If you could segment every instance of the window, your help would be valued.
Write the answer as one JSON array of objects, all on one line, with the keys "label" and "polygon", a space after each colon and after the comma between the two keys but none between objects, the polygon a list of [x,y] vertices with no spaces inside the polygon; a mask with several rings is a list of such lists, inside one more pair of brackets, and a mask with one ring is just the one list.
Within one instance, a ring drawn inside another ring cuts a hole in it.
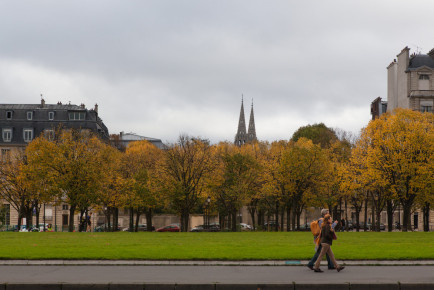
[{"label": "window", "polygon": [[55,134],[54,130],[48,129],[46,130],[44,130],[44,136],[47,140],[52,141],[54,140]]},{"label": "window", "polygon": [[1,149],[1,157],[2,161],[9,161],[10,159],[10,149],[6,148],[2,148],[4,149]]},{"label": "window", "polygon": [[31,112],[27,112],[27,120],[32,120],[33,116],[33,112],[29,111]]},{"label": "window", "polygon": [[10,225],[10,204],[4,204],[3,207],[4,221],[4,225]]},{"label": "window", "polygon": [[6,114],[6,118],[7,120],[11,120],[12,118],[12,111],[7,111]]},{"label": "window", "polygon": [[69,210],[69,208],[67,204],[63,204],[62,206],[62,210]]},{"label": "window", "polygon": [[69,112],[69,120],[85,120],[85,112]]},{"label": "window", "polygon": [[421,74],[420,76],[419,74],[419,80],[429,80],[429,75],[425,74]]},{"label": "window", "polygon": [[420,111],[424,113],[425,112],[432,112],[432,106],[426,106],[422,105]]},{"label": "window", "polygon": [[50,208],[46,208],[45,211],[45,219],[50,220],[52,220],[53,214],[53,210]]},{"label": "window", "polygon": [[69,222],[69,216],[67,215],[62,215],[62,225],[64,226],[68,226]]},{"label": "window", "polygon": [[54,112],[49,112],[48,115],[49,120],[54,120]]},{"label": "window", "polygon": [[12,129],[4,129],[3,128],[2,133],[3,142],[11,142],[12,138]]},{"label": "window", "polygon": [[24,129],[23,132],[23,137],[25,142],[28,142],[32,141],[33,137],[33,129]]}]

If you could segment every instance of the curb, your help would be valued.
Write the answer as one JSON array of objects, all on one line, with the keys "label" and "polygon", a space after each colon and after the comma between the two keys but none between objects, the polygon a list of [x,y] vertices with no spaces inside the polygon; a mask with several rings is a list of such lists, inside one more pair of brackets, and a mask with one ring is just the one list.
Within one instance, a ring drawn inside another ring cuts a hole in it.
[{"label": "curb", "polygon": [[372,284],[372,283],[363,284],[355,283],[338,283],[332,284],[328,283],[320,284],[305,284],[301,283],[283,284],[195,284],[70,284],[64,283],[42,284],[24,284],[20,283],[14,284],[0,284],[0,290],[14,289],[25,290],[48,290],[46,289],[58,290],[93,289],[116,290],[120,289],[143,290],[218,290],[230,290],[234,289],[243,290],[290,290],[301,289],[308,290],[323,289],[362,290],[366,289],[373,290],[414,290],[433,289],[434,283],[403,284],[399,283]]},{"label": "curb", "polygon": [[[174,261],[166,260],[162,261],[146,260],[0,260],[0,265],[9,266],[17,265],[18,266],[81,266],[105,266],[103,265],[112,266],[306,266],[309,260],[292,260],[284,261],[280,260],[258,261],[178,261]],[[382,260],[339,260],[339,264],[343,265],[364,266],[434,266],[434,260],[392,260],[388,261]],[[322,261],[322,265],[326,265],[326,261]]]}]

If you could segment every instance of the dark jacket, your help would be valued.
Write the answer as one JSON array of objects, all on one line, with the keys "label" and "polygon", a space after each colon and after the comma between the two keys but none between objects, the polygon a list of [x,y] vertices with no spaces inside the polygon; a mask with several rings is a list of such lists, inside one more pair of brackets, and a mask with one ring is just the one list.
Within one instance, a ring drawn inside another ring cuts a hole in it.
[{"label": "dark jacket", "polygon": [[330,245],[332,245],[333,237],[333,233],[330,224],[326,224],[321,230],[321,243],[326,243]]}]

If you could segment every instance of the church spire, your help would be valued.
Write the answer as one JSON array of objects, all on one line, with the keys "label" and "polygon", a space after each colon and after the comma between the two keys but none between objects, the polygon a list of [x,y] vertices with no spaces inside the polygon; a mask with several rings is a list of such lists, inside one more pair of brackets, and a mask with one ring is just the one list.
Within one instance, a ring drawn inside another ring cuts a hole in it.
[{"label": "church spire", "polygon": [[253,100],[252,98],[251,110],[249,124],[248,130],[248,134],[247,138],[248,142],[256,141],[257,140],[256,135],[255,125],[254,116],[253,104]]},{"label": "church spire", "polygon": [[240,114],[238,128],[237,135],[236,133],[235,140],[235,145],[241,146],[247,142],[247,138],[246,127],[244,112],[243,99],[243,95],[242,98]]}]

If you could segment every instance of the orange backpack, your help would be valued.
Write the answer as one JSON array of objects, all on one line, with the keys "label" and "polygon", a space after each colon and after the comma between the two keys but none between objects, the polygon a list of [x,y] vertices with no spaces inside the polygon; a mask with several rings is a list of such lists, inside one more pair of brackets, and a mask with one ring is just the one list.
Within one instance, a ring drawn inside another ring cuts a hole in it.
[{"label": "orange backpack", "polygon": [[311,222],[310,227],[312,233],[315,237],[320,235],[321,231],[318,220],[315,220]]}]

